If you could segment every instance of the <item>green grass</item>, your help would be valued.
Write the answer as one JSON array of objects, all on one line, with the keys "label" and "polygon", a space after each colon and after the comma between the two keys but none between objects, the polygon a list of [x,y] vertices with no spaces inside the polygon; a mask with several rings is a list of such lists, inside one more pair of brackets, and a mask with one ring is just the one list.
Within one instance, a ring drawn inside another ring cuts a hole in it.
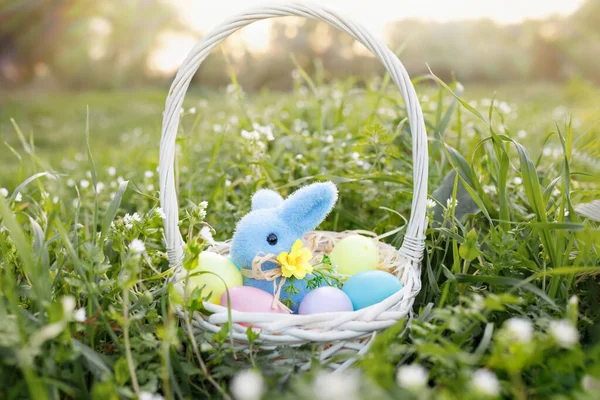
[{"label": "green grass", "polygon": [[[600,231],[597,223],[577,217],[574,206],[600,196],[599,89],[575,81],[562,86],[509,86],[498,88],[467,87],[459,103],[448,90],[432,85],[418,85],[430,137],[430,190],[441,204],[431,209],[421,291],[414,306],[415,316],[407,330],[404,321],[380,334],[367,355],[345,377],[327,375],[318,364],[308,374],[272,362],[270,352],[235,352],[223,345],[226,333],[190,335],[187,324],[174,316],[174,304],[198,310],[198,297],[182,302],[165,283],[169,275],[159,214],[157,168],[162,106],[166,90],[7,96],[0,104],[0,133],[5,144],[0,150],[0,185],[9,191],[0,208],[0,398],[135,398],[141,392],[159,393],[167,399],[220,397],[229,391],[231,377],[243,369],[257,368],[266,383],[266,398],[314,398],[315,394],[335,398],[349,392],[361,398],[486,398],[478,384],[484,367],[498,379],[500,396],[508,398],[595,398],[599,393],[585,393],[583,385],[597,385],[600,378],[599,304]],[[214,227],[216,240],[228,240],[238,219],[248,211],[251,193],[264,186],[286,194],[307,181],[329,179],[339,184],[340,200],[323,227],[332,230],[367,229],[381,234],[404,225],[410,213],[412,190],[411,142],[401,99],[395,90],[357,89],[348,81],[310,86],[298,79],[295,92],[239,96],[225,93],[189,93],[181,119],[177,164],[182,234],[194,237],[188,253],[195,254],[205,245],[197,233],[204,223]],[[428,385],[409,387],[395,378],[398,365],[419,364],[427,370]],[[276,139],[261,138],[261,145],[240,137],[241,129],[252,130],[252,123],[271,125]],[[280,349],[286,354],[309,361],[313,353],[310,346]],[[518,317],[531,321],[531,335],[505,321]],[[135,238],[143,241],[147,250],[139,255],[128,247]],[[566,335],[553,335],[558,320],[564,320]],[[397,246],[402,242],[403,230],[385,240]],[[578,327],[574,344],[557,340],[573,338],[570,326]],[[456,206],[445,207],[452,193],[459,200]],[[209,201],[205,220],[199,203]],[[496,389],[489,379],[482,389]]]}]

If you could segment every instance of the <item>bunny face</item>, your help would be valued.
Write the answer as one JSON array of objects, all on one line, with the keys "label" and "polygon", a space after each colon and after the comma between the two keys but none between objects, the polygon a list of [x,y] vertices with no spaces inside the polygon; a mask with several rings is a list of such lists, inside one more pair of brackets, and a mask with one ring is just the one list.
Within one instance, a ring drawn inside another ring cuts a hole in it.
[{"label": "bunny face", "polygon": [[337,199],[337,190],[334,184],[329,182],[308,185],[296,191],[285,200],[275,192],[268,190],[260,190],[252,198],[252,211],[240,220],[232,240],[231,251],[231,256],[234,262],[242,268],[250,269],[254,258],[260,253],[267,254],[278,254],[283,251],[289,251],[295,241],[303,236],[306,232],[314,229],[322,222],[333,207]]}]

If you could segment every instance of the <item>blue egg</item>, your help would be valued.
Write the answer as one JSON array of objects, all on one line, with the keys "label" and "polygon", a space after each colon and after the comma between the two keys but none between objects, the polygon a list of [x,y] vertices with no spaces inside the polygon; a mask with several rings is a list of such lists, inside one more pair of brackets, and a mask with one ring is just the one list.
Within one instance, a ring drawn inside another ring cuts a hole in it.
[{"label": "blue egg", "polygon": [[397,292],[402,288],[402,283],[393,275],[387,272],[376,270],[358,272],[349,278],[342,287],[342,291],[346,293],[351,300],[354,310],[358,310],[373,305],[382,301]]}]

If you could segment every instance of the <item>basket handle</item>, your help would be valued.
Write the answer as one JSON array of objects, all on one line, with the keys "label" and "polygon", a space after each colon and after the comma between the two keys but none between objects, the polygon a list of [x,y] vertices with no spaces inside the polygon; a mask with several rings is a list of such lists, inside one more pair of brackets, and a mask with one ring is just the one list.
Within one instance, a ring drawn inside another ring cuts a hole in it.
[{"label": "basket handle", "polygon": [[174,172],[174,163],[176,139],[179,123],[179,111],[192,78],[203,61],[216,46],[231,34],[255,21],[282,16],[299,16],[323,21],[349,34],[373,53],[383,64],[400,91],[405,103],[412,135],[413,169],[413,179],[414,185],[411,214],[402,246],[398,252],[408,260],[417,263],[422,259],[424,248],[424,230],[426,223],[426,210],[428,167],[428,141],[422,111],[413,85],[404,67],[398,58],[385,44],[360,25],[351,21],[332,10],[321,5],[293,2],[284,5],[276,4],[252,8],[230,18],[212,30],[195,45],[179,69],[168,93],[163,117],[159,167],[160,189],[160,203],[165,215],[164,221],[166,242],[169,264],[177,267],[182,260],[184,242],[178,227],[178,217],[179,211]]}]

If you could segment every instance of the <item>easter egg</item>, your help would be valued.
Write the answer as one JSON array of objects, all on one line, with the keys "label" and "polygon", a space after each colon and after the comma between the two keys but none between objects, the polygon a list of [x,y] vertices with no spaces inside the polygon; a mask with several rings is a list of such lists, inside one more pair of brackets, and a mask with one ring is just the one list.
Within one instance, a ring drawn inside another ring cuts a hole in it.
[{"label": "easter egg", "polygon": [[303,315],[310,314],[349,311],[353,311],[353,306],[349,297],[340,289],[333,287],[320,287],[308,293],[301,302],[297,313]]},{"label": "easter egg", "polygon": [[[245,286],[238,286],[236,287],[229,288],[229,294],[231,309],[243,312],[263,312],[286,313],[286,311],[282,308],[272,308],[274,297],[270,294],[262,290],[253,287]],[[226,307],[228,306],[227,292],[223,292],[220,298],[220,305]]]},{"label": "easter egg", "polygon": [[334,266],[336,264],[338,273],[348,275],[353,275],[362,271],[373,270],[377,268],[379,258],[377,245],[374,239],[359,235],[353,235],[340,240],[334,247],[329,256]]},{"label": "easter egg", "polygon": [[194,275],[189,277],[187,288],[189,291],[199,287],[203,287],[201,295],[205,296],[211,293],[209,300],[218,305],[222,294],[225,291],[226,287],[230,289],[234,287],[241,286],[243,283],[242,275],[238,269],[228,258],[213,252],[205,251],[198,256],[197,266],[189,273],[191,274],[202,271],[211,272],[202,274]]},{"label": "easter egg", "polygon": [[342,290],[351,300],[354,310],[358,310],[380,302],[397,292],[402,288],[402,283],[393,275],[387,272],[377,270],[372,271],[366,271],[360,272],[350,277],[344,284]]}]

